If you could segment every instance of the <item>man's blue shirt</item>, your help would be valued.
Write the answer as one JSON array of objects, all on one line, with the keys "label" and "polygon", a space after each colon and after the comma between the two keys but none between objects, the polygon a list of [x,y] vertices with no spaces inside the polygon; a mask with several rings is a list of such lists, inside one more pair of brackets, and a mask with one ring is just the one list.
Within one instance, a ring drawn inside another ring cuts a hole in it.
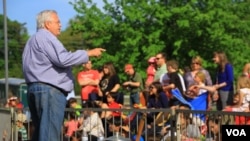
[{"label": "man's blue shirt", "polygon": [[52,33],[45,29],[39,29],[36,34],[30,37],[30,38],[26,44],[23,52],[22,59],[23,65],[22,63],[24,76],[26,83],[39,82],[47,83],[55,86],[65,91],[69,92],[73,90],[73,75],[71,69],[71,67],[75,65],[79,65],[88,61],[89,59],[87,52],[83,50],[79,50],[75,52],[71,52],[66,50],[62,43]]}]

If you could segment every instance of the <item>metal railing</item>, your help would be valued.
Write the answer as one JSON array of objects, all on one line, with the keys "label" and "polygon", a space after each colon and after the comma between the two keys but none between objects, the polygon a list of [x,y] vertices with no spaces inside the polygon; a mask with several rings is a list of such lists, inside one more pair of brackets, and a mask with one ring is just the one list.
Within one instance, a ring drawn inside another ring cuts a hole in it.
[{"label": "metal railing", "polygon": [[[114,136],[109,136],[108,137],[106,133],[103,139],[115,139],[115,137],[122,137],[126,138],[130,140],[141,137],[145,141],[162,141],[169,140],[173,141],[177,140],[178,141],[183,140],[183,138],[195,140],[204,141],[208,140],[212,138],[216,138],[220,141],[221,140],[221,134],[222,134],[220,129],[221,125],[230,125],[249,124],[250,112],[234,112],[212,111],[200,111],[164,109],[117,109],[85,108],[82,109],[76,109],[82,114],[86,111],[94,111],[99,113],[109,111],[121,112],[125,116],[121,118],[122,123],[120,126],[127,125],[129,133],[125,136],[118,136],[117,132],[113,133]],[[19,141],[16,125],[16,109],[0,109],[0,115],[1,119],[0,126],[0,135],[1,139],[5,138],[6,141]],[[24,124],[27,130],[28,134],[28,140],[30,140],[34,129],[32,122],[29,118]],[[110,121],[113,117],[109,119],[103,118],[105,134],[109,129]],[[61,141],[64,141],[65,129],[62,125],[62,136]],[[72,109],[66,109],[65,113],[76,110]],[[218,126],[218,131],[215,131],[214,126]],[[65,116],[66,120],[69,119],[69,116]],[[26,115],[29,113],[27,108],[26,110]],[[122,132],[122,128],[120,128],[118,132]],[[132,115],[136,115],[132,118],[131,117]]]}]

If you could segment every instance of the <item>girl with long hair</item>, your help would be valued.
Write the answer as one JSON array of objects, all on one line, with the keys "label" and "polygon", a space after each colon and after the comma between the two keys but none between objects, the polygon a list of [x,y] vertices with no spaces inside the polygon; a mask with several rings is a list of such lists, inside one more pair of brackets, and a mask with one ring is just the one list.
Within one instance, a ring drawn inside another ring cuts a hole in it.
[{"label": "girl with long hair", "polygon": [[223,109],[228,105],[232,104],[233,96],[234,92],[234,88],[233,84],[234,78],[233,68],[232,64],[230,64],[226,55],[224,52],[218,51],[219,52],[214,52],[213,62],[217,64],[216,85],[215,85],[218,89],[221,104]]}]

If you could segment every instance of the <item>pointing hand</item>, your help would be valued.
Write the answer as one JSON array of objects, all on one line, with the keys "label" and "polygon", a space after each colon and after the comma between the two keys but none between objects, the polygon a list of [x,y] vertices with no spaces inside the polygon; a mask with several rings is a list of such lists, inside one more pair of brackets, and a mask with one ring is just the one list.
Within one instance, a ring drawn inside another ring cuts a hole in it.
[{"label": "pointing hand", "polygon": [[102,53],[106,51],[106,49],[100,48],[94,48],[96,49],[92,49],[87,51],[88,55],[88,56],[93,57],[91,56],[96,57],[102,56],[101,55]]}]

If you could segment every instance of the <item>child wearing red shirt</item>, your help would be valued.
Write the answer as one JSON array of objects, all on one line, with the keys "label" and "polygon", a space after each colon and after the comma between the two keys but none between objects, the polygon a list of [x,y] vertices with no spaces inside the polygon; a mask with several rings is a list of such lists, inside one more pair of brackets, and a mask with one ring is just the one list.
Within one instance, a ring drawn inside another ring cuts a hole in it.
[{"label": "child wearing red shirt", "polygon": [[66,129],[65,138],[67,139],[71,138],[74,132],[78,129],[79,123],[79,122],[76,117],[76,113],[73,111],[72,110],[69,114],[69,117],[70,119],[64,122],[64,126]]},{"label": "child wearing red shirt", "polygon": [[[96,101],[97,105],[98,105],[102,108],[107,109],[119,109],[123,106],[122,105],[116,102],[116,95],[118,94],[111,92],[107,94],[107,103],[103,103],[99,101]],[[121,116],[121,111],[103,111],[101,114],[101,118],[108,118],[108,119],[114,116],[115,117]]]},{"label": "child wearing red shirt", "polygon": [[[111,109],[120,109],[121,107],[122,106],[115,101],[116,97],[116,93],[109,93],[107,96],[108,107]],[[115,117],[120,116],[121,116],[121,112],[119,111],[112,111],[112,116],[117,116]]]}]

